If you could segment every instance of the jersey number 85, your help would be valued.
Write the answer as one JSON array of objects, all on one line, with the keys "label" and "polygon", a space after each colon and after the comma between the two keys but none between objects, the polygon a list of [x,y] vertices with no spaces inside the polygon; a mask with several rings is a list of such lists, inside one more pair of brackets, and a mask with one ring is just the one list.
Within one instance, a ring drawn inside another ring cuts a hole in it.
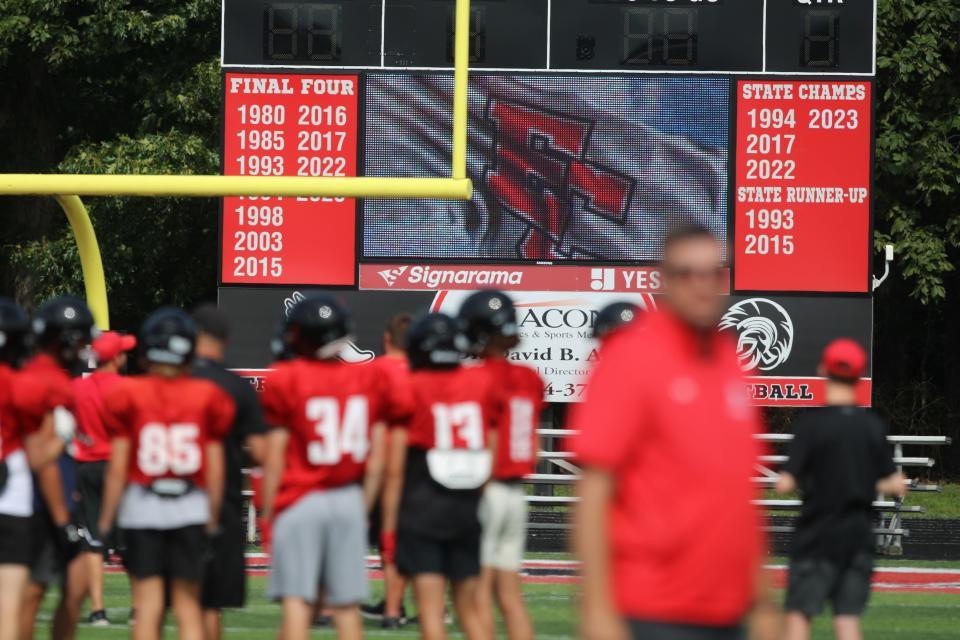
[{"label": "jersey number 85", "polygon": [[166,425],[159,423],[147,423],[140,431],[137,453],[138,468],[147,476],[163,476],[170,473],[176,476],[189,476],[199,471],[202,465],[202,452],[198,442],[199,428],[197,424],[189,423],[181,423]]}]

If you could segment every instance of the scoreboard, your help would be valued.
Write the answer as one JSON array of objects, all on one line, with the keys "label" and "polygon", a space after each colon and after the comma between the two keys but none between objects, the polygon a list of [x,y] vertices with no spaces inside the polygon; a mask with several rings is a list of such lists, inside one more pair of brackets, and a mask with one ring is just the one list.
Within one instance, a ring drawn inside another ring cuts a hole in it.
[{"label": "scoreboard", "polygon": [[[872,339],[872,175],[876,0],[472,0],[470,16],[470,66],[467,172],[475,187],[472,201],[360,200],[337,198],[224,198],[221,212],[220,304],[244,320],[234,356],[247,369],[267,365],[266,340],[285,307],[309,289],[335,290],[377,322],[400,307],[450,309],[464,293],[492,285],[512,292],[529,313],[518,359],[528,360],[549,381],[548,400],[574,401],[593,352],[588,336],[591,315],[609,301],[626,297],[655,308],[660,279],[656,267],[663,235],[676,219],[695,219],[728,241],[730,306],[720,329],[736,333],[744,368],[754,373],[754,397],[763,404],[819,404],[822,400],[815,364],[820,347],[842,332],[869,347]],[[224,99],[223,173],[227,175],[445,177],[449,171],[452,148],[453,0],[359,0],[283,2],[224,0],[222,54]],[[357,354],[371,354],[377,344],[357,344]]]}]

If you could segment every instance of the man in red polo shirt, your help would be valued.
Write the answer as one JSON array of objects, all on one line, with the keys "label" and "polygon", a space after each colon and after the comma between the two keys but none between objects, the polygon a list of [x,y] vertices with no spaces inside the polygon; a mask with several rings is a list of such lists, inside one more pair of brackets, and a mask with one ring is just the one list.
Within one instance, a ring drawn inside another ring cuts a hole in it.
[{"label": "man in red polo shirt", "polygon": [[73,383],[77,432],[74,457],[77,463],[77,488],[80,495],[80,518],[89,535],[83,540],[81,558],[86,565],[88,580],[87,588],[91,601],[91,611],[88,621],[93,626],[109,626],[105,610],[103,592],[103,557],[110,545],[103,540],[97,527],[101,506],[104,476],[110,456],[110,439],[104,423],[104,397],[121,379],[120,372],[126,365],[127,353],[136,347],[136,337],[105,331],[91,343],[97,366],[89,376],[75,379]]},{"label": "man in red polo shirt", "polygon": [[751,476],[760,450],[753,437],[762,428],[757,411],[751,406],[733,343],[715,330],[722,309],[725,277],[720,244],[708,230],[698,226],[682,226],[665,240],[662,270],[664,289],[662,310],[648,313],[610,338],[589,383],[587,400],[575,414],[574,426],[581,431],[574,448],[583,471],[575,520],[575,544],[583,572],[583,638],[639,638],[659,640],[743,639],[745,618],[764,596],[758,588],[764,544]]}]

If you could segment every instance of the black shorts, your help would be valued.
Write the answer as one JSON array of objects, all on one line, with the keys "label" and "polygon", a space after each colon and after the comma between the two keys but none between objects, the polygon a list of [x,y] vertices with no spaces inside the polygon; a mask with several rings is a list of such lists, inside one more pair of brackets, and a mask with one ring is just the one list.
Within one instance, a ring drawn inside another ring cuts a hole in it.
[{"label": "black shorts", "polygon": [[203,579],[208,544],[203,525],[193,525],[180,528],[167,530],[147,529],[125,529],[124,534],[126,545],[124,563],[129,574],[136,578],[162,577],[168,579],[176,579],[199,582]]},{"label": "black shorts", "polygon": [[30,567],[34,552],[31,518],[0,514],[0,565],[21,565]]},{"label": "black shorts", "polygon": [[214,540],[203,580],[201,600],[204,609],[242,608],[245,603],[245,581],[246,571],[245,560],[246,536],[241,515],[241,506],[225,501],[222,506],[220,522],[222,533]]},{"label": "black shorts", "polygon": [[401,529],[398,533],[396,555],[397,565],[401,574],[410,577],[422,574],[440,574],[455,582],[478,576],[480,572],[480,533],[472,533],[457,538],[445,539],[434,538]]},{"label": "black shorts", "polygon": [[58,547],[55,528],[49,516],[44,512],[37,512],[30,518],[30,532],[32,549],[30,568],[31,570],[30,581],[44,586],[61,583],[65,576],[65,566],[66,560]]},{"label": "black shorts", "polygon": [[636,640],[745,640],[747,636],[743,626],[726,627],[708,627],[691,625],[655,622],[636,620],[629,620],[630,636]]},{"label": "black shorts", "polygon": [[872,552],[864,550],[845,563],[826,559],[795,559],[790,562],[787,594],[785,604],[785,610],[800,612],[809,618],[821,613],[827,600],[831,603],[833,615],[861,616],[865,610],[870,594],[874,560]]},{"label": "black shorts", "polygon": [[107,465],[106,461],[77,462],[77,487],[80,498],[78,513],[80,523],[86,530],[93,542],[84,537],[82,543],[83,551],[98,552],[106,554],[113,545],[112,540],[103,540],[98,528],[98,524],[101,510],[104,481]]}]

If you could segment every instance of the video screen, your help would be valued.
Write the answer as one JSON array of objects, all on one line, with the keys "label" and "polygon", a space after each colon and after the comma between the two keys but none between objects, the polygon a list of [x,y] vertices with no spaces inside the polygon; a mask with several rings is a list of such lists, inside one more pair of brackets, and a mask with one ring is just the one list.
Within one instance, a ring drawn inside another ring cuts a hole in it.
[{"label": "video screen", "polygon": [[[729,81],[723,78],[551,75],[485,75],[473,73],[470,86],[467,170],[475,189],[472,201],[366,200],[363,209],[363,257],[401,260],[538,261],[590,261],[630,262],[659,260],[662,237],[677,220],[696,221],[727,237],[727,184]],[[436,177],[449,175],[452,149],[452,75],[369,74],[366,80],[364,163],[366,176]]]}]

